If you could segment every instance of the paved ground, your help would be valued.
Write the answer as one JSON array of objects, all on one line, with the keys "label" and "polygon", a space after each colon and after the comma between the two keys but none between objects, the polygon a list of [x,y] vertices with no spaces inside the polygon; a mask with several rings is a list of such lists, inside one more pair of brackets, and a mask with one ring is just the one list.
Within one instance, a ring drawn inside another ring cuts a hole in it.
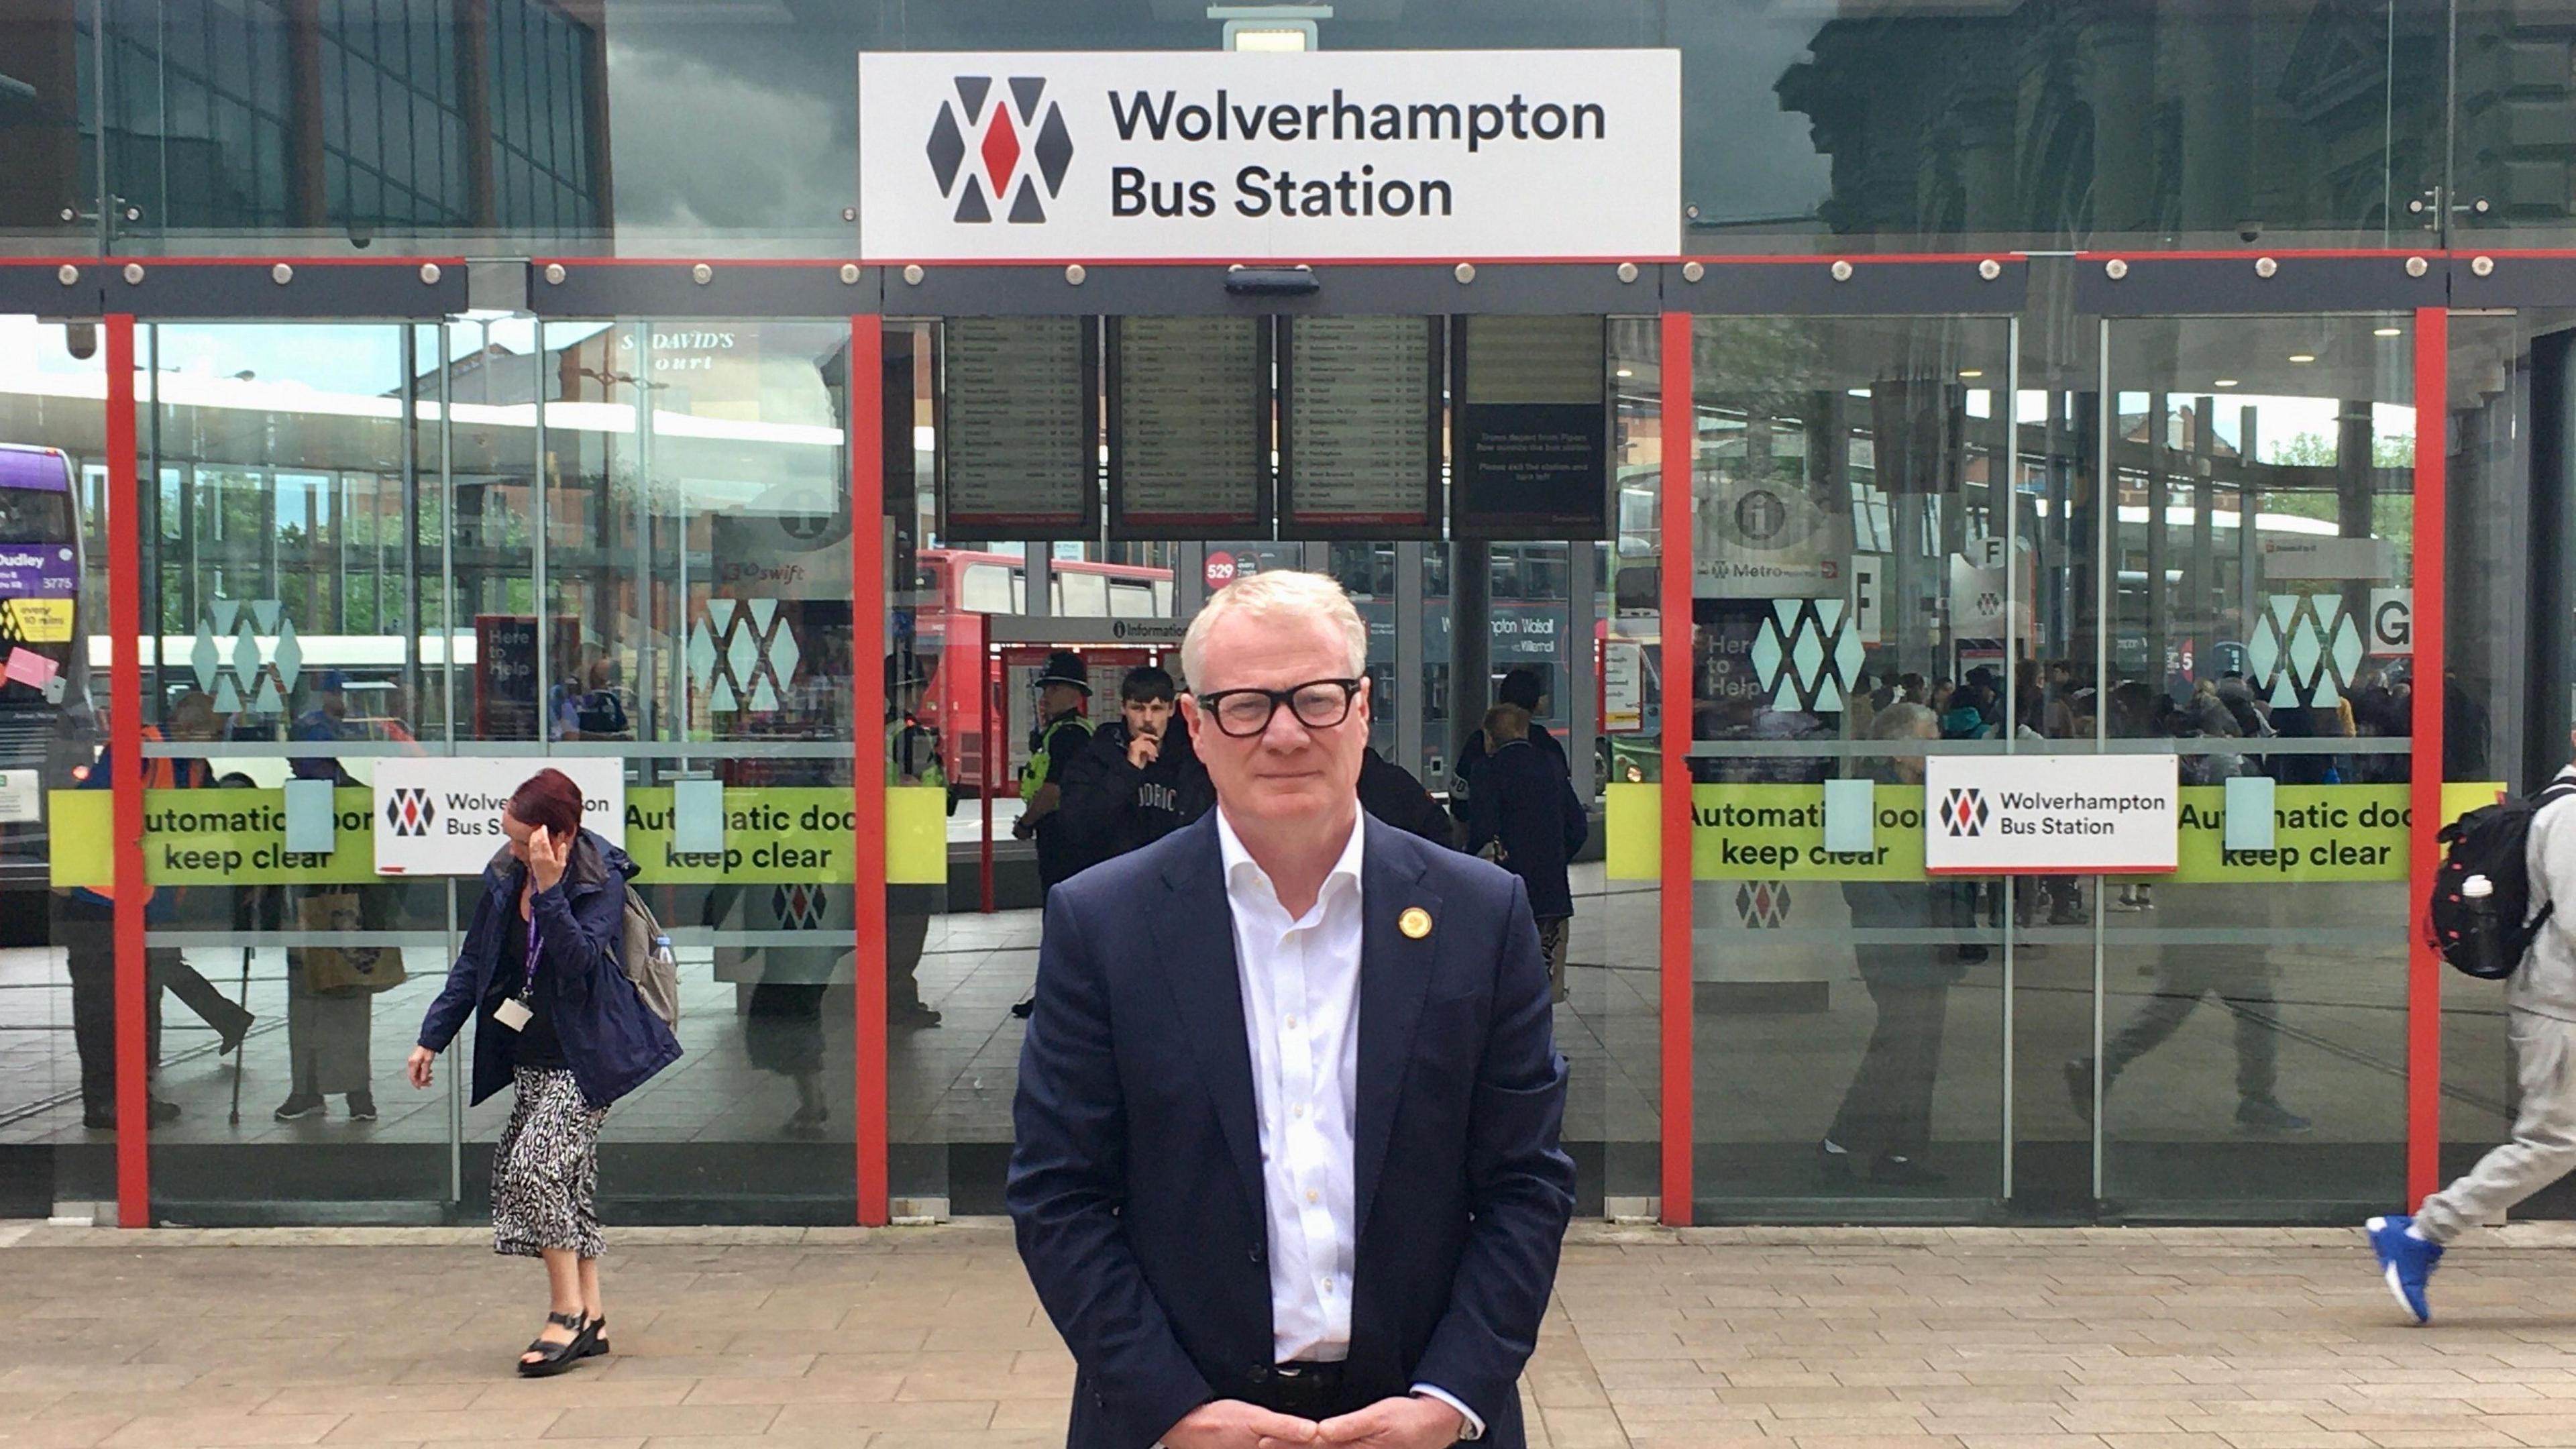
[{"label": "paved ground", "polygon": [[[2539,1224],[2460,1250],[2438,1280],[2443,1318],[2432,1330],[2402,1328],[2352,1233],[2284,1230],[1578,1230],[1526,1388],[1536,1443],[1555,1449],[1869,1449],[2463,1449],[2576,1444],[2576,1233]],[[1035,1306],[999,1225],[887,1231],[769,1229],[630,1231],[613,1253],[609,1304],[619,1356],[549,1382],[515,1380],[506,1360],[534,1326],[529,1266],[492,1259],[467,1233],[439,1229],[119,1234],[87,1229],[0,1226],[0,1447],[528,1443],[692,1449],[865,1446],[869,1449],[968,1449],[1056,1442],[1071,1366]]]}]

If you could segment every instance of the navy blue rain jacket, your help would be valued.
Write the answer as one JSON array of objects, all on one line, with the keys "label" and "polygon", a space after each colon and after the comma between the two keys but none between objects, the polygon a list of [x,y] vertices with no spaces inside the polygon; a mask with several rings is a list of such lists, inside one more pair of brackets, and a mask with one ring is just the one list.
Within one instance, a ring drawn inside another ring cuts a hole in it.
[{"label": "navy blue rain jacket", "polygon": [[[584,828],[561,881],[533,899],[543,962],[535,977],[539,994],[578,1086],[591,1107],[605,1107],[636,1089],[682,1054],[669,1027],[648,1008],[623,970],[625,882],[640,869],[622,850]],[[483,894],[468,927],[462,952],[424,1018],[418,1044],[442,1052],[488,995],[507,930],[525,930],[516,906],[526,867],[503,852],[485,869]],[[477,1022],[471,1099],[477,1105],[511,1083],[517,1033],[496,1025]]]}]

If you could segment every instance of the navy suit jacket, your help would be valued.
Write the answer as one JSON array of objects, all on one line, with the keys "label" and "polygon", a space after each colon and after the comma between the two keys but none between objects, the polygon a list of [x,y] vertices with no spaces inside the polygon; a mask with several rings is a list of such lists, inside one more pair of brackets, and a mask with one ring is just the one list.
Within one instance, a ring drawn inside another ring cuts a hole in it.
[{"label": "navy suit jacket", "polygon": [[[1070,1449],[1144,1449],[1200,1403],[1245,1396],[1273,1367],[1271,1284],[1253,1074],[1214,812],[1190,826],[1058,885],[1048,898],[1035,1001],[1021,1060],[1007,1198],[1024,1264],[1078,1365],[1068,1438]],[[1574,1169],[1558,1143],[1568,1073],[1553,1044],[1549,978],[1522,883],[1490,864],[1418,840],[1364,814],[1354,1174],[1357,1233],[1346,1388],[1361,1402],[1407,1394],[1417,1381],[1438,1386],[1474,1408],[1498,1449],[1526,1443],[1516,1386],[1548,1302],[1573,1199]],[[1398,916],[1418,906],[1433,924],[1420,940],[1399,931]]]}]

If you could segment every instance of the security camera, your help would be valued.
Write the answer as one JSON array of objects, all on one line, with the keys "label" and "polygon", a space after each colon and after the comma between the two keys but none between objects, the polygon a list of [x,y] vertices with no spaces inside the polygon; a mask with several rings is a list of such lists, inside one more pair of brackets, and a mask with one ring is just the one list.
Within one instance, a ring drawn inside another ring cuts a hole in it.
[{"label": "security camera", "polygon": [[88,360],[96,354],[98,348],[97,325],[91,322],[70,322],[65,325],[65,342],[67,351],[71,357],[77,360]]},{"label": "security camera", "polygon": [[369,248],[374,240],[374,231],[372,225],[365,223],[352,223],[348,229],[347,235],[350,243],[354,248],[362,250]]},{"label": "security camera", "polygon": [[2240,224],[2237,233],[2242,243],[2251,244],[2257,241],[2261,234],[2261,228],[2258,224],[2250,223]]}]

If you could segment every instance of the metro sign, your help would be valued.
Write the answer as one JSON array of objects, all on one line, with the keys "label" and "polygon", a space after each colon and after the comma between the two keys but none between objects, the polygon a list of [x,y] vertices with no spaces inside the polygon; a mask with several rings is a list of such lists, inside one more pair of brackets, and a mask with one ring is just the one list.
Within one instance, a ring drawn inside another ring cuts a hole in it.
[{"label": "metro sign", "polygon": [[[955,97],[940,104],[925,151],[943,197],[955,197],[954,221],[982,224],[994,220],[993,205],[1009,196],[1008,221],[1021,224],[1042,223],[1048,218],[1038,191],[1042,180],[1046,199],[1058,197],[1073,154],[1072,139],[1059,104],[1045,100],[1045,77],[1009,77],[1005,84],[1008,100],[994,95],[991,76],[955,76]],[[981,134],[969,153],[968,136]],[[1045,104],[1043,122],[1038,118],[1041,101]],[[968,167],[970,155],[981,168]]]}]

